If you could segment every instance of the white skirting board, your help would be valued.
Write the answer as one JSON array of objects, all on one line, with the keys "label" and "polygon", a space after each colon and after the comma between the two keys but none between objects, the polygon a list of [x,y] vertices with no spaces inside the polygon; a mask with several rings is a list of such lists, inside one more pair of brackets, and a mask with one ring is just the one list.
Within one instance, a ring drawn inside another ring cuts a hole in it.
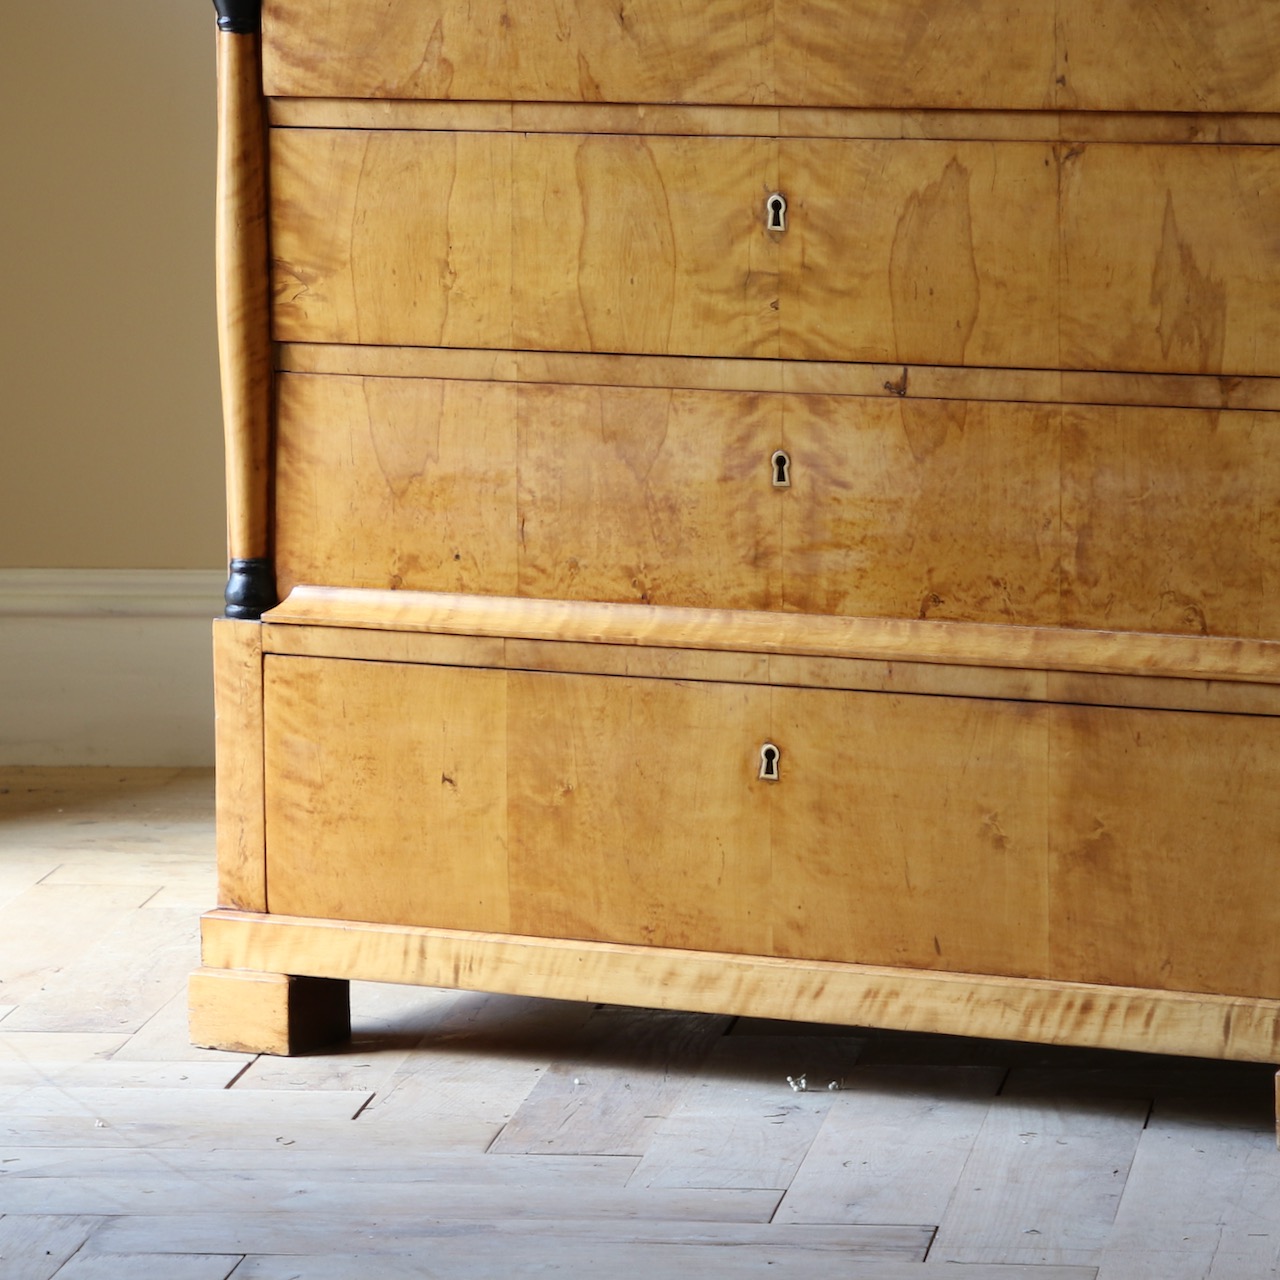
[{"label": "white skirting board", "polygon": [[225,573],[218,570],[140,570],[0,569],[0,764],[199,767],[213,764],[213,701],[211,659],[211,621],[221,613]]}]

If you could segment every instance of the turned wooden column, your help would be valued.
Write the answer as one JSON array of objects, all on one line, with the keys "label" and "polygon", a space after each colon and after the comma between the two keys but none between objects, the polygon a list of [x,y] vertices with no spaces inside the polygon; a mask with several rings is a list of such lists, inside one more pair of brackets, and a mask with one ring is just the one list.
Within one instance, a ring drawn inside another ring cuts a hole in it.
[{"label": "turned wooden column", "polygon": [[260,0],[214,0],[218,15],[218,120],[216,237],[217,311],[225,440],[228,517],[229,578],[226,593],[226,615],[233,618],[254,619],[276,602],[270,531],[271,346],[270,342],[265,118],[260,73]]}]

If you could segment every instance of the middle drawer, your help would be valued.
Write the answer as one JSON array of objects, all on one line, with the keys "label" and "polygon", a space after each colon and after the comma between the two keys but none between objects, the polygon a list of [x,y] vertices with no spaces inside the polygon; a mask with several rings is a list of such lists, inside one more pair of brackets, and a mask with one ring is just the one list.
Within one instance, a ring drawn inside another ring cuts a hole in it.
[{"label": "middle drawer", "polygon": [[279,380],[275,541],[281,593],[300,583],[513,596],[1252,637],[1280,636],[1280,415],[1270,411],[1221,411],[283,373]]}]

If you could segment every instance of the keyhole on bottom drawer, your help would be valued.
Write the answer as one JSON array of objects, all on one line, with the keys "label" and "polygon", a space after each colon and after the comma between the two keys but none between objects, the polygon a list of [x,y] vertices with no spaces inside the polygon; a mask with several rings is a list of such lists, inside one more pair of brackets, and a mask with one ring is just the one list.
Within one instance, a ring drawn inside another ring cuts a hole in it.
[{"label": "keyhole on bottom drawer", "polygon": [[779,449],[771,455],[772,479],[773,486],[779,488],[791,487],[791,460],[789,454],[784,450]]},{"label": "keyhole on bottom drawer", "polygon": [[759,754],[760,761],[758,778],[762,780],[769,781],[778,781],[780,777],[780,750],[774,743],[766,742],[761,746]]}]

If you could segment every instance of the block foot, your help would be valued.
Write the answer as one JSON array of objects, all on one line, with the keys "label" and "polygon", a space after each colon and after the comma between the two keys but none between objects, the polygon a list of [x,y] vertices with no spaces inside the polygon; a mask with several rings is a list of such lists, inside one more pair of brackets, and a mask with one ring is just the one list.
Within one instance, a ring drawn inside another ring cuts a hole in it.
[{"label": "block foot", "polygon": [[309,1052],[342,1042],[350,1038],[349,984],[346,980],[235,970],[203,968],[193,973],[189,981],[189,1031],[192,1044],[207,1048],[285,1056]]}]

